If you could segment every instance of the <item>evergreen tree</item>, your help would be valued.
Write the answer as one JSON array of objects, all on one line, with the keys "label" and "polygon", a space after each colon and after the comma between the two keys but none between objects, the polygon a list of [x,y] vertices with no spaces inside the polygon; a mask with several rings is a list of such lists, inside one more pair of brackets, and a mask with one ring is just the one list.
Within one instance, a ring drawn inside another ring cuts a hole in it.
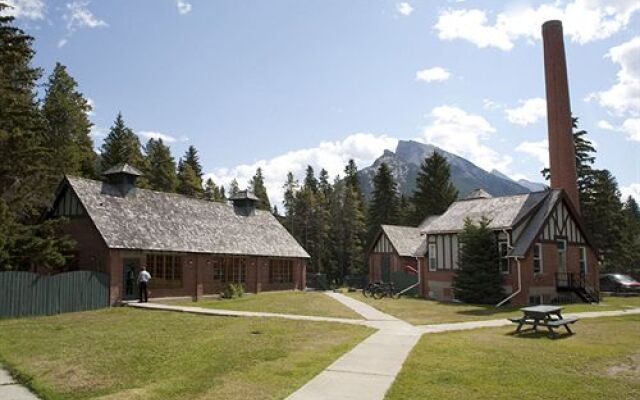
[{"label": "evergreen tree", "polygon": [[239,191],[239,185],[236,179],[234,178],[231,182],[229,188],[230,197],[236,195]]},{"label": "evergreen tree", "polygon": [[108,169],[121,163],[127,163],[142,171],[147,171],[145,160],[141,151],[141,144],[138,137],[125,123],[121,113],[118,113],[115,121],[101,147],[101,167],[103,171]]},{"label": "evergreen tree", "polygon": [[459,193],[451,181],[450,167],[445,157],[434,151],[431,156],[426,158],[421,167],[416,179],[416,187],[413,194],[412,200],[414,211],[413,225],[417,227],[426,217],[443,214],[456,199]]},{"label": "evergreen tree", "polygon": [[587,193],[587,197],[582,211],[586,225],[591,234],[593,239],[603,258],[603,267],[616,269],[624,266],[629,260],[629,247],[626,221],[623,214],[617,182],[608,170],[595,170],[594,175],[594,183]]},{"label": "evergreen tree", "polygon": [[208,178],[205,183],[204,194],[204,198],[210,201],[221,202],[225,202],[224,193],[224,187],[218,187],[211,178]]},{"label": "evergreen tree", "polygon": [[398,210],[398,220],[400,225],[411,226],[413,225],[413,217],[415,213],[413,209],[412,205],[408,198],[403,194],[400,195]]},{"label": "evergreen tree", "polygon": [[494,233],[489,228],[490,221],[484,217],[475,225],[470,219],[466,219],[464,232],[459,235],[459,240],[461,244],[459,259],[459,267],[452,284],[455,297],[463,302],[477,304],[495,304],[504,298],[502,286],[502,277],[499,270],[499,253]]},{"label": "evergreen tree", "polygon": [[7,6],[0,2],[0,269],[12,269],[27,268],[34,263],[43,266],[60,266],[65,263],[64,252],[70,249],[72,242],[58,232],[65,220],[61,219],[42,221],[40,217],[52,195],[50,189],[57,182],[57,176],[52,164],[51,154],[45,146],[46,125],[37,105],[35,86],[42,72],[30,65],[34,54],[32,47],[33,38],[14,26],[14,18],[4,14]]},{"label": "evergreen tree", "polygon": [[366,240],[366,221],[364,200],[357,176],[357,167],[354,160],[350,159],[345,169],[345,184],[342,203],[343,207],[343,215],[344,243],[343,254],[345,266],[344,270],[350,275],[365,273],[364,252],[364,248]]},{"label": "evergreen tree", "polygon": [[202,167],[199,162],[199,157],[197,151],[194,146],[189,146],[183,158],[179,159],[177,171],[178,185],[178,193],[199,198],[204,195],[202,177]]},{"label": "evergreen tree", "polygon": [[330,198],[333,189],[331,184],[329,181],[329,175],[327,170],[323,168],[322,168],[319,175],[318,185],[318,189],[322,192],[325,197],[326,198]]},{"label": "evergreen tree", "polygon": [[203,174],[202,166],[199,160],[198,152],[194,146],[190,145],[185,154],[183,158],[183,162],[190,165],[193,170],[200,180],[202,180]]},{"label": "evergreen tree", "polygon": [[45,145],[52,153],[51,166],[60,174],[67,174],[92,178],[98,177],[95,170],[96,162],[96,155],[93,149],[93,142],[90,136],[91,123],[88,117],[91,107],[82,94],[77,89],[77,82],[69,74],[63,64],[56,63],[53,73],[51,74],[45,87],[46,92],[42,109],[42,113],[46,121],[46,134]]},{"label": "evergreen tree", "polygon": [[251,190],[254,194],[259,200],[257,208],[262,210],[271,211],[271,207],[266,188],[264,182],[264,178],[262,172],[262,168],[258,167],[255,174],[252,179],[250,183]]},{"label": "evergreen tree", "polygon": [[380,228],[380,225],[385,224],[395,225],[399,223],[399,205],[398,201],[397,185],[391,172],[386,163],[381,163],[373,179],[373,192],[367,215],[368,219],[368,239],[373,241],[373,237]]},{"label": "evergreen tree", "polygon": [[181,165],[179,169],[181,170],[178,174],[178,181],[177,192],[187,196],[199,198],[203,196],[202,180],[192,168],[191,164],[182,163],[182,160],[180,160]]},{"label": "evergreen tree", "polygon": [[299,235],[296,229],[296,208],[295,210],[296,193],[298,189],[298,181],[294,177],[292,172],[287,172],[287,180],[283,186],[284,192],[284,197],[283,204],[285,213],[284,216],[284,225],[289,232],[294,238],[299,239]]},{"label": "evergreen tree", "polygon": [[150,189],[171,193],[176,191],[178,181],[176,173],[176,164],[169,147],[164,144],[162,138],[156,139],[151,138],[147,143],[145,147],[146,159],[146,164],[147,169],[145,173]]}]

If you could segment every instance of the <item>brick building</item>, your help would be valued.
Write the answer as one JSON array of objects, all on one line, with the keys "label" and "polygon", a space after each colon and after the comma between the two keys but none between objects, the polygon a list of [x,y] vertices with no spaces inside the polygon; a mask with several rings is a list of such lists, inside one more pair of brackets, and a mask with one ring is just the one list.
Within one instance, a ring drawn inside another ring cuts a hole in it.
[{"label": "brick building", "polygon": [[[504,276],[503,287],[508,296],[504,300],[515,304],[546,303],[558,300],[598,301],[599,278],[597,252],[584,226],[580,213],[574,148],[562,25],[560,21],[548,21],[542,27],[544,58],[551,185],[550,190],[511,196],[493,197],[479,188],[453,204],[441,216],[433,217],[416,228],[406,227],[402,230],[412,243],[418,232],[423,236],[409,252],[419,257],[420,295],[441,300],[453,300],[452,282],[457,269],[460,246],[458,236],[463,231],[466,218],[477,221],[483,217],[489,218],[501,258],[497,267]],[[370,274],[375,277],[379,268],[370,254]]]},{"label": "brick building", "polygon": [[64,216],[70,219],[64,230],[77,242],[73,256],[73,268],[101,271],[110,275],[110,303],[137,298],[136,278],[141,266],[146,266],[152,276],[150,297],[187,296],[198,297],[209,294],[217,294],[229,283],[241,283],[247,291],[256,293],[271,290],[304,289],[307,253],[275,218],[270,212],[255,209],[257,199],[251,193],[244,191],[230,199],[232,204],[205,201],[181,195],[136,188],[136,180],[141,173],[125,163],[105,172],[106,182],[65,176],[58,189],[51,211],[51,217]]}]

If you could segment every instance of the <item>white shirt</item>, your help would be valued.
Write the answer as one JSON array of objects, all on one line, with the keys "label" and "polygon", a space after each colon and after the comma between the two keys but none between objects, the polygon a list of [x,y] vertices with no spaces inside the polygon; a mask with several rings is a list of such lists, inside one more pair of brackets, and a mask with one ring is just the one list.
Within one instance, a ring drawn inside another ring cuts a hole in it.
[{"label": "white shirt", "polygon": [[142,282],[148,283],[151,278],[151,275],[145,270],[144,270],[139,273],[138,280],[139,283]]}]

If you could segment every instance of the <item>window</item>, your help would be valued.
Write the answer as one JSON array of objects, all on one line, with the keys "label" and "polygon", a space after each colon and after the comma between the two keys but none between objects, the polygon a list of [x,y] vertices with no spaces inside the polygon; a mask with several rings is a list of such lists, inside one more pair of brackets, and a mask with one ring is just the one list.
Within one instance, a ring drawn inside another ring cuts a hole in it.
[{"label": "window", "polygon": [[177,288],[182,287],[182,262],[181,257],[176,255],[151,253],[146,255],[146,267],[152,278],[152,286],[158,288]]},{"label": "window", "polygon": [[293,282],[293,261],[288,259],[269,259],[269,283],[289,283]]},{"label": "window", "polygon": [[223,281],[224,275],[224,270],[221,259],[214,259],[213,262],[213,280],[218,282]]},{"label": "window", "polygon": [[430,243],[428,249],[429,264],[428,267],[429,271],[435,271],[437,268],[436,243]]},{"label": "window", "polygon": [[222,270],[221,281],[225,283],[242,283],[246,282],[246,257],[231,256],[227,256],[220,259],[222,263]]},{"label": "window", "polygon": [[536,295],[532,296],[529,296],[529,304],[532,305],[539,305],[544,304],[544,296],[540,295]]},{"label": "window", "polygon": [[586,276],[587,274],[587,256],[586,247],[579,247],[580,255],[579,263],[580,271],[581,274]]},{"label": "window", "polygon": [[498,245],[500,259],[499,257],[499,266],[500,272],[504,274],[508,274],[510,272],[509,269],[509,259],[507,258],[508,250],[508,243],[506,242],[499,242]]},{"label": "window", "polygon": [[542,248],[542,244],[538,243],[536,243],[533,248],[533,270],[534,274],[539,274],[543,272],[543,267]]}]

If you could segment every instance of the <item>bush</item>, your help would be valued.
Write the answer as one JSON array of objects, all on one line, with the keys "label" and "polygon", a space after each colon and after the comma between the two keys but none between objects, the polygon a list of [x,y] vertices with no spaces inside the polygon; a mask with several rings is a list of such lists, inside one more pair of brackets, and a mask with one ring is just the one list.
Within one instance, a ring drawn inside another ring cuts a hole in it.
[{"label": "bush", "polygon": [[244,288],[242,284],[237,284],[231,283],[226,286],[221,294],[221,297],[226,299],[230,299],[243,297],[244,293],[245,293]]}]

